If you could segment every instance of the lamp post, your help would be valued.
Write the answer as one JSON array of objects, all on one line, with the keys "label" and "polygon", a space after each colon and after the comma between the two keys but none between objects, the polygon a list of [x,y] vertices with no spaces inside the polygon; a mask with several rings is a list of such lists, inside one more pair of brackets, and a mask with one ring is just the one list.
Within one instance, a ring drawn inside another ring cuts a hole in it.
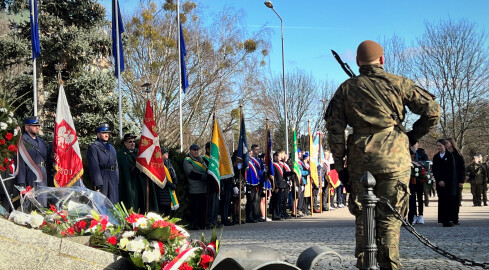
[{"label": "lamp post", "polygon": [[264,4],[269,8],[273,10],[280,20],[281,24],[281,32],[282,52],[282,76],[283,92],[284,104],[285,124],[285,140],[286,152],[287,156],[289,154],[288,135],[288,125],[287,106],[286,89],[285,78],[285,74],[284,53],[284,44],[283,25],[283,21],[279,14],[276,12],[271,1],[265,1]]}]

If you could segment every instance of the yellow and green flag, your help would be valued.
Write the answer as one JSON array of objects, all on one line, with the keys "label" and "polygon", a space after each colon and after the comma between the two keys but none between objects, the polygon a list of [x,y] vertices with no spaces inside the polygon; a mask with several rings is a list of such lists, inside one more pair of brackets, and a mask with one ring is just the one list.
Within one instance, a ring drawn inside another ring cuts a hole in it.
[{"label": "yellow and green flag", "polygon": [[208,169],[208,173],[214,178],[216,182],[217,190],[220,190],[220,180],[223,179],[229,178],[234,176],[231,159],[228,151],[223,137],[218,125],[217,119],[214,119],[214,124],[211,143],[210,152],[209,164]]},{"label": "yellow and green flag", "polygon": [[310,176],[317,188],[318,186],[319,188],[318,174],[316,161],[318,156],[318,154],[315,149],[312,135],[310,125],[308,126],[309,130],[309,158],[310,172]]}]

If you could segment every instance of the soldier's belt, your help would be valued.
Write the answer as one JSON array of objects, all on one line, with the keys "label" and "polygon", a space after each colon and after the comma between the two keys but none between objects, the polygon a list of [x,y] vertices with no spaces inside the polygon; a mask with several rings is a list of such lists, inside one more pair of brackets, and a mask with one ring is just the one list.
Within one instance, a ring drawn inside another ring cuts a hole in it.
[{"label": "soldier's belt", "polygon": [[104,170],[114,171],[118,168],[116,166],[110,166],[112,167],[107,167],[101,169]]},{"label": "soldier's belt", "polygon": [[394,126],[389,127],[385,128],[371,127],[357,128],[353,130],[353,133],[356,134],[371,134],[385,132],[390,132],[394,130]]},{"label": "soldier's belt", "polygon": [[38,166],[45,167],[46,163],[45,165],[45,162],[41,162],[36,164]]}]

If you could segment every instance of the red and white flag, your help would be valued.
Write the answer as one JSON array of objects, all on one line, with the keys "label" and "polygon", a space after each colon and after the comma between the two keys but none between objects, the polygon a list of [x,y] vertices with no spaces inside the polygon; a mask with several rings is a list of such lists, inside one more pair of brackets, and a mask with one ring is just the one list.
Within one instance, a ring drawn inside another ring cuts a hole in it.
[{"label": "red and white flag", "polygon": [[79,144],[75,128],[64,89],[62,84],[60,84],[57,106],[55,124],[53,145],[54,161],[54,167],[56,171],[54,178],[54,183],[56,187],[71,187],[76,181],[80,179],[83,174],[83,166]]},{"label": "red and white flag", "polygon": [[152,108],[149,100],[148,99],[143,124],[142,134],[140,139],[138,155],[136,161],[136,166],[161,188],[165,188],[166,180],[165,168],[160,147],[158,134]]}]

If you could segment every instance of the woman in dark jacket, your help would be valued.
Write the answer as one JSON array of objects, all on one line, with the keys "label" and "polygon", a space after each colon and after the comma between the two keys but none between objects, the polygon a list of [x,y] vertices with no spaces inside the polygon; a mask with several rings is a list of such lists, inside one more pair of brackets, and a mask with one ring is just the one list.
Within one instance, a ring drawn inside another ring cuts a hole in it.
[{"label": "woman in dark jacket", "polygon": [[457,223],[458,223],[458,189],[457,174],[454,155],[446,149],[447,140],[441,139],[437,141],[436,145],[439,152],[433,156],[433,167],[432,171],[436,181],[436,188],[439,199],[438,204],[438,222],[443,224],[444,227],[450,227]]},{"label": "woman in dark jacket", "polygon": [[448,138],[444,139],[447,141],[446,149],[453,154],[455,161],[456,168],[457,172],[457,180],[459,184],[458,193],[458,198],[459,204],[457,210],[457,216],[458,218],[459,209],[461,205],[462,200],[462,196],[463,184],[465,182],[466,172],[465,164],[464,159],[459,150],[453,138]]}]

